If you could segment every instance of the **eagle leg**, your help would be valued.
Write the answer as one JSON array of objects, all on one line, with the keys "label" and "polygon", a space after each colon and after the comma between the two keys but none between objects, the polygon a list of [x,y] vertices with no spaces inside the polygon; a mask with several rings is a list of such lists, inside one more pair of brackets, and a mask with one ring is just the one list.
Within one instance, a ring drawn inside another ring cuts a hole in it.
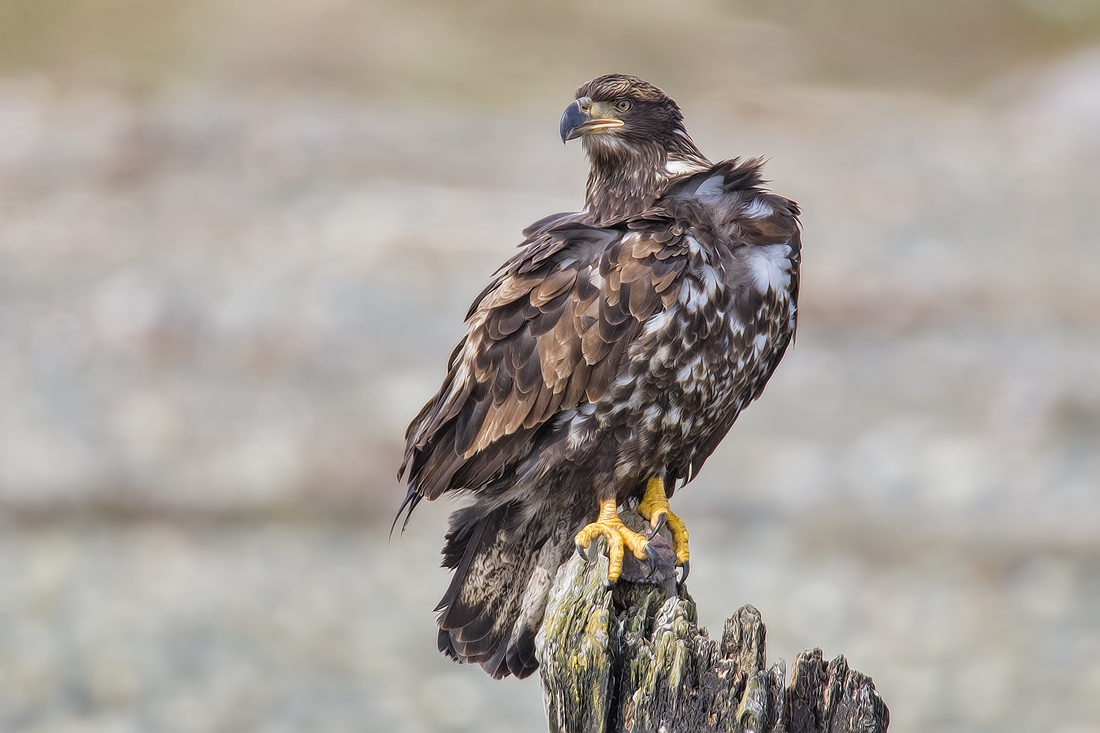
[{"label": "eagle leg", "polygon": [[663,478],[653,477],[647,483],[645,492],[637,510],[640,515],[652,524],[656,533],[662,525],[666,524],[671,532],[673,540],[673,549],[677,556],[679,565],[684,566],[686,578],[686,570],[689,566],[689,535],[683,520],[672,512],[665,490]]},{"label": "eagle leg", "polygon": [[645,536],[630,529],[623,523],[617,512],[617,503],[615,498],[600,502],[600,512],[597,521],[586,526],[577,533],[575,540],[578,553],[582,558],[586,558],[585,551],[595,537],[601,535],[607,538],[609,562],[608,579],[612,583],[618,580],[622,572],[624,552],[628,548],[637,559],[645,561],[648,557],[648,541]]}]

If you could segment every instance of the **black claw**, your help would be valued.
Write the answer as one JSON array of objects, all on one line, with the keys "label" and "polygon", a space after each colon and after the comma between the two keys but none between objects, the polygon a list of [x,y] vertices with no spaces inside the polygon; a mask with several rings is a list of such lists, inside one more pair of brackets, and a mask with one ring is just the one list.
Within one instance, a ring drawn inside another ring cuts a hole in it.
[{"label": "black claw", "polygon": [[583,546],[578,543],[576,546],[576,550],[577,554],[581,557],[583,561],[588,562],[589,559],[587,555]]},{"label": "black claw", "polygon": [[650,536],[650,540],[657,535],[664,526],[667,521],[667,513],[662,512],[659,519]]},{"label": "black claw", "polygon": [[685,583],[690,571],[690,561],[684,561],[682,564],[682,572],[680,580],[680,584]]}]

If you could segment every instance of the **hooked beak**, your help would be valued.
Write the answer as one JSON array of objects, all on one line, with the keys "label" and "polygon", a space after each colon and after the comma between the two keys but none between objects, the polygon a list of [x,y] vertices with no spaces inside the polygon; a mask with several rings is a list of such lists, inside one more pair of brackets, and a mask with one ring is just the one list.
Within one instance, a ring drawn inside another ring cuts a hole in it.
[{"label": "hooked beak", "polygon": [[586,98],[575,100],[567,107],[561,118],[559,129],[563,143],[585,135],[621,127],[625,124],[617,118],[600,116],[598,109],[601,105]]}]

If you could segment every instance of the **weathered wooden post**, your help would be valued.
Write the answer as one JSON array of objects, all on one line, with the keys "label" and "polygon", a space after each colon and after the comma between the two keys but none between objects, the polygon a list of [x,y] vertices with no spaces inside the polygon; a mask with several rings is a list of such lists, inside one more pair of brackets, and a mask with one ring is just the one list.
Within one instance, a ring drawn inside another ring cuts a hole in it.
[{"label": "weathered wooden post", "polygon": [[588,563],[575,556],[558,572],[537,646],[550,733],[698,733],[702,732],[789,733],[879,733],[888,730],[889,712],[869,677],[849,667],[842,655],[826,663],[819,648],[804,652],[795,658],[789,683],[782,661],[765,667],[765,627],[756,608],[744,605],[726,622],[721,641],[712,640],[697,624],[696,606],[682,585],[622,583],[607,587],[607,559],[602,547]]}]

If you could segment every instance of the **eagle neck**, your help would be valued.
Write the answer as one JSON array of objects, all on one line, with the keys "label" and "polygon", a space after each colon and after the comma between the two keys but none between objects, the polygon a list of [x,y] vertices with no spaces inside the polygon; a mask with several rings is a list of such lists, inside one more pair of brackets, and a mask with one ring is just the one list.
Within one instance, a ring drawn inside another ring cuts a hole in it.
[{"label": "eagle neck", "polygon": [[586,209],[594,223],[603,226],[637,216],[649,209],[666,191],[670,180],[684,170],[684,165],[670,165],[675,163],[703,169],[711,164],[689,141],[683,150],[670,150],[654,145],[631,147],[590,146],[587,150],[591,164],[586,191]]}]

